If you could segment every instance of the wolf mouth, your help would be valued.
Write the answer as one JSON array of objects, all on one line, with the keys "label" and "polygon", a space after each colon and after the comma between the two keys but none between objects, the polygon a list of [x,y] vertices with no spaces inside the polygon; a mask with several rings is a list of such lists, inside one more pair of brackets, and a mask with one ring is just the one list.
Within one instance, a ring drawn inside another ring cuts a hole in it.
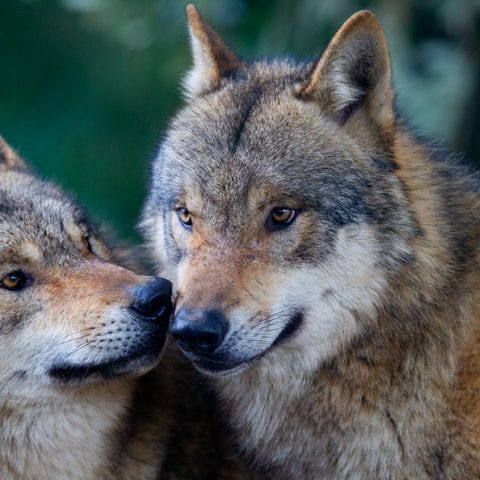
[{"label": "wolf mouth", "polygon": [[299,329],[303,323],[304,313],[302,310],[297,310],[290,318],[285,326],[269,347],[262,352],[252,357],[241,359],[223,359],[219,356],[214,354],[212,357],[201,357],[191,358],[196,368],[206,373],[223,374],[232,374],[247,368],[250,363],[263,357],[275,347],[291,338]]},{"label": "wolf mouth", "polygon": [[242,360],[237,362],[224,362],[206,359],[198,360],[193,361],[194,366],[200,371],[205,373],[216,374],[227,374],[234,373],[248,367],[248,364],[252,361],[257,357],[246,360]]},{"label": "wolf mouth", "polygon": [[280,333],[272,344],[269,350],[275,346],[280,344],[284,342],[294,335],[299,329],[303,322],[304,316],[304,312],[301,310],[297,310],[291,317],[289,321]]},{"label": "wolf mouth", "polygon": [[74,365],[65,364],[53,367],[49,371],[49,375],[54,378],[63,382],[68,382],[81,383],[93,376],[99,376],[105,379],[113,378],[131,373],[143,366],[147,366],[155,360],[157,356],[154,354],[149,354],[145,355],[136,355],[118,358],[107,362],[96,364]]},{"label": "wolf mouth", "polygon": [[153,366],[159,358],[165,344],[166,336],[166,328],[160,328],[149,335],[148,342],[127,355],[111,359],[104,362],[78,364],[66,362],[62,362],[55,365],[49,369],[48,374],[50,377],[62,383],[85,383],[93,379],[91,378],[108,380],[123,376],[133,375],[140,371]]}]

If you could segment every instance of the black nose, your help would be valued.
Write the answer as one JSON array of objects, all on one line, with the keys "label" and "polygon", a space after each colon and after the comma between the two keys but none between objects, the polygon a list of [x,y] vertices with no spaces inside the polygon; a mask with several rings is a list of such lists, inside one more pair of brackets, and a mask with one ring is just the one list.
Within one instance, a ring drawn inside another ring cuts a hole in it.
[{"label": "black nose", "polygon": [[171,282],[163,278],[154,278],[143,284],[134,287],[132,291],[132,303],[129,307],[138,314],[146,319],[157,319],[171,315],[173,309],[172,300],[172,286]]},{"label": "black nose", "polygon": [[212,310],[194,310],[182,308],[175,314],[172,325],[171,332],[173,336],[183,350],[196,352],[202,354],[214,352],[222,342],[228,330],[228,324],[224,316],[219,312]]}]

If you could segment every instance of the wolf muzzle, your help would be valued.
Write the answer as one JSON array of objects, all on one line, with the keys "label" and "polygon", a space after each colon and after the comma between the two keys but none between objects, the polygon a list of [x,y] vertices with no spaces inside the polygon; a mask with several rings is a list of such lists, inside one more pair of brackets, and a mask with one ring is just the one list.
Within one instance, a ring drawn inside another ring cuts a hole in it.
[{"label": "wolf muzzle", "polygon": [[[93,378],[108,379],[139,372],[144,368],[151,365],[158,360],[164,348],[169,321],[173,310],[171,281],[161,278],[151,278],[144,283],[128,288],[129,304],[123,311],[128,312],[123,320],[124,324],[120,322],[114,330],[110,325],[102,334],[101,341],[108,340],[109,349],[103,348],[102,355],[88,356],[84,359],[76,360],[66,359],[64,354],[54,362],[48,372],[50,377],[62,383],[84,383]],[[132,332],[123,337],[119,336],[121,331]]]}]

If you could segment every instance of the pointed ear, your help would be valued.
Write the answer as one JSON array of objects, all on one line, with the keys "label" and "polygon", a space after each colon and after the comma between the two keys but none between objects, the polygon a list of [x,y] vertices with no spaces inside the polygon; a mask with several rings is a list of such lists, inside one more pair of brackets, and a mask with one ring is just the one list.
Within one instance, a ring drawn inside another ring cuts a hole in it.
[{"label": "pointed ear", "polygon": [[233,51],[228,47],[225,44],[218,34],[206,23],[205,23],[194,5],[191,4],[186,7],[191,43],[193,58],[193,67],[187,74],[183,82],[185,93],[188,99],[197,97],[203,94],[214,90],[219,87],[222,77],[242,67],[242,63]]},{"label": "pointed ear", "polygon": [[394,119],[393,93],[391,82],[391,70],[387,44],[382,28],[373,13],[365,10],[357,12],[347,20],[336,34],[323,54],[314,66],[306,81],[298,86],[297,92],[300,98],[319,101],[322,105],[339,123],[344,124],[357,110],[366,109],[371,117],[378,125],[389,129]]},{"label": "pointed ear", "polygon": [[5,170],[26,170],[27,167],[25,163],[16,152],[6,143],[4,139],[0,135],[0,169]]}]

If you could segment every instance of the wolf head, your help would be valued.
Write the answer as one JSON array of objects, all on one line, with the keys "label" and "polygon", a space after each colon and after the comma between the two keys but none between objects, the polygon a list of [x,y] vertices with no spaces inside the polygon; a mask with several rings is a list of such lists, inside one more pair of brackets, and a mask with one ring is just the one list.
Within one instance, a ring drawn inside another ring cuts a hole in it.
[{"label": "wolf head", "polygon": [[389,57],[383,32],[372,12],[360,11],[346,22],[317,61],[307,63],[279,60],[248,63],[241,61],[203,20],[192,5],[187,8],[195,66],[184,79],[187,103],[172,122],[153,165],[151,191],[144,212],[143,227],[155,256],[175,280],[178,306],[171,330],[179,344],[199,369],[213,374],[237,371],[251,365],[269,367],[283,363],[291,368],[297,360],[309,368],[316,368],[362,334],[388,286],[389,275],[410,257],[408,241],[415,233],[415,224],[408,210],[405,192],[395,172],[396,166],[392,154],[395,124]]},{"label": "wolf head", "polygon": [[74,201],[53,184],[41,181],[30,173],[18,155],[0,137],[0,403],[20,397],[36,397],[53,386],[66,383],[89,383],[129,374],[138,374],[152,367],[157,361],[165,341],[165,335],[172,307],[170,282],[157,278],[141,277],[115,264],[114,254],[101,239]]}]

